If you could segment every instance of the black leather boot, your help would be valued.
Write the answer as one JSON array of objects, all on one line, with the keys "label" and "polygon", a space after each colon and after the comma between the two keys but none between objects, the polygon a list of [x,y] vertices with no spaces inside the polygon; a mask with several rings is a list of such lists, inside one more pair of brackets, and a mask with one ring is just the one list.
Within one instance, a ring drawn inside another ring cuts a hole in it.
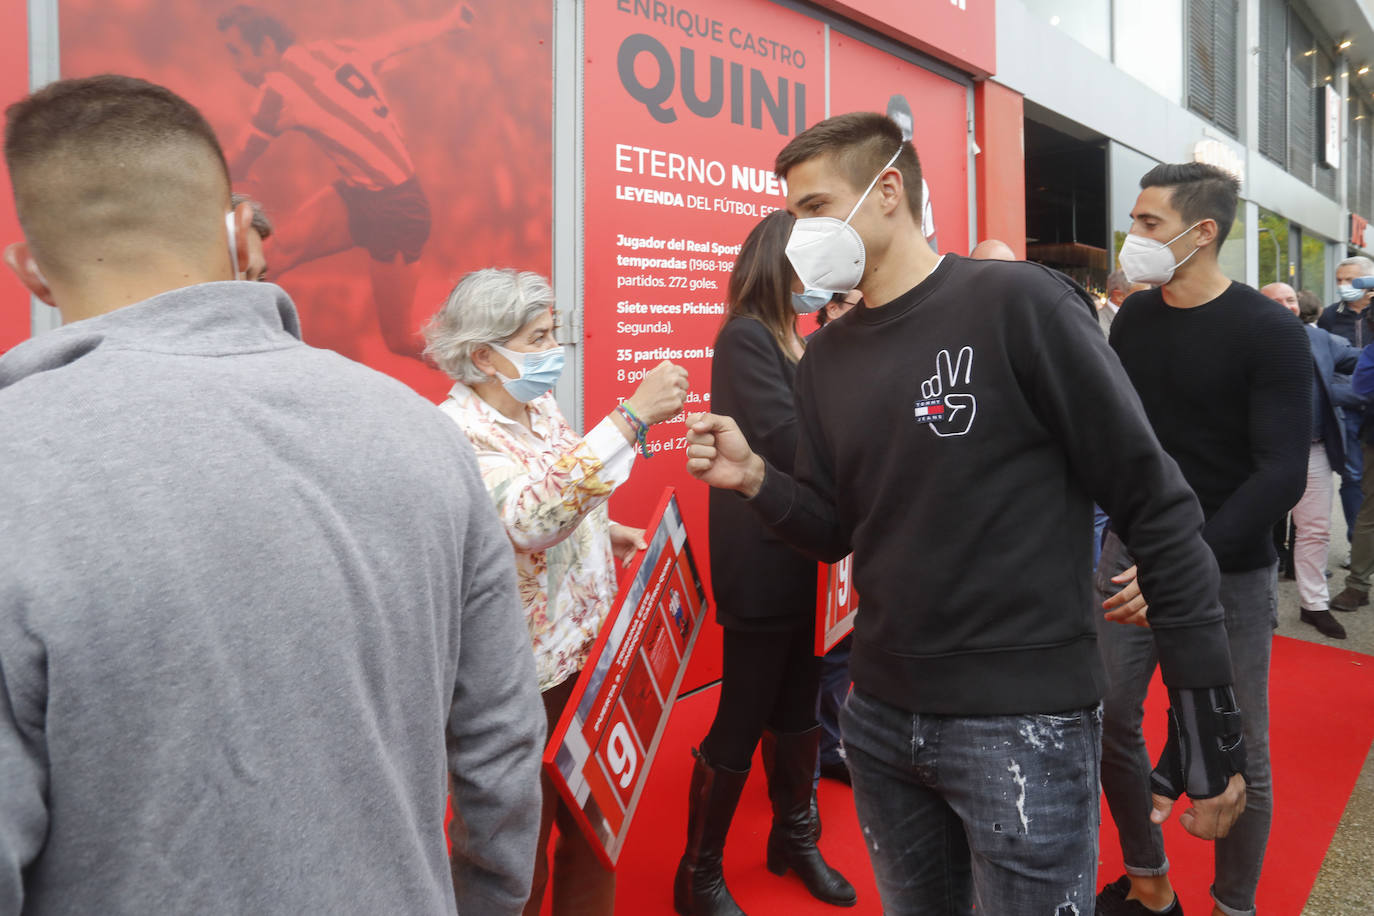
[{"label": "black leather boot", "polygon": [[826,863],[817,848],[811,816],[813,780],[819,747],[820,731],[818,726],[801,733],[777,733],[769,784],[769,794],[773,810],[773,822],[767,845],[767,868],[776,875],[783,875],[790,868],[796,871],[810,893],[819,900],[838,906],[854,906],[857,900],[855,889],[841,874]]},{"label": "black leather boot", "polygon": [[[768,783],[771,787],[773,779],[773,772],[777,741],[776,733],[767,728],[763,733],[760,745],[761,757]],[[822,826],[819,814],[817,796],[813,780],[812,792],[810,802],[810,813],[813,836],[813,841],[818,844],[822,834]]]},{"label": "black leather boot", "polygon": [[696,759],[690,784],[687,846],[676,873],[674,885],[674,910],[682,916],[745,916],[730,894],[725,884],[722,871],[724,843],[749,771],[739,772],[712,765],[702,752],[695,748],[691,751]]}]

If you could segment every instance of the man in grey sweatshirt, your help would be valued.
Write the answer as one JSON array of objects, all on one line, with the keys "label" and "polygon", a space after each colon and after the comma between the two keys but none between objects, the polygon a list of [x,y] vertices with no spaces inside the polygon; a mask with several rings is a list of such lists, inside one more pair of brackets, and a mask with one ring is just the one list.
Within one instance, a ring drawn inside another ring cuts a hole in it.
[{"label": "man in grey sweatshirt", "polygon": [[[4,256],[32,292],[59,308],[66,326],[16,347],[0,363],[0,914],[454,913],[481,914],[519,913],[529,888],[539,813],[538,768],[545,730],[528,638],[516,594],[510,546],[487,497],[470,446],[450,420],[404,386],[331,353],[303,345],[293,304],[277,286],[232,282],[247,265],[248,205],[231,210],[227,170],[213,131],[194,108],[165,88],[112,76],[55,83],[9,109],[5,149],[25,238]],[[454,788],[452,875],[443,837],[447,773]]]}]

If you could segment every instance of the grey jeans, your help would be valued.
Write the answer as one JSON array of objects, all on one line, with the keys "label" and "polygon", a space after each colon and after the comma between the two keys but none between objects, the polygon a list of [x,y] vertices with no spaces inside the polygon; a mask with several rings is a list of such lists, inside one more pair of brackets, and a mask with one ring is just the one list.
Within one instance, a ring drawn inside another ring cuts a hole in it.
[{"label": "grey jeans", "polygon": [[999,916],[1073,916],[1092,912],[1096,877],[1101,712],[1098,706],[1052,714],[961,716],[913,714],[854,688],[841,711],[840,720],[857,811],[885,913],[889,916],[926,916],[981,913]]},{"label": "grey jeans", "polygon": [[[1273,629],[1277,626],[1277,564],[1251,571],[1221,574],[1220,592],[1233,667],[1235,695],[1243,717],[1247,757],[1247,807],[1226,838],[1215,841],[1212,897],[1227,916],[1247,916],[1255,911],[1255,894],[1263,862],[1272,814],[1268,729],[1268,682]],[[1099,624],[1099,647],[1110,684],[1104,702],[1102,786],[1117,829],[1128,874],[1144,876],[1163,875],[1169,868],[1160,827],[1150,822],[1151,800],[1149,777],[1153,767],[1142,736],[1143,703],[1158,659],[1151,630],[1102,620]],[[1107,536],[1095,583],[1103,600],[1120,589],[1109,579],[1134,563],[1115,533]]]}]

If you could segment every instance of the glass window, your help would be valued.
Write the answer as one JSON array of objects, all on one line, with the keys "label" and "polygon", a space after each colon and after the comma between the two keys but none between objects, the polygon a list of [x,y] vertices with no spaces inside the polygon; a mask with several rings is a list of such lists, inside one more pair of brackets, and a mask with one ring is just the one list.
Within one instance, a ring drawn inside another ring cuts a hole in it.
[{"label": "glass window", "polygon": [[1183,80],[1183,0],[1114,0],[1112,25],[1113,35],[1113,60],[1119,68],[1177,104],[1182,104]]},{"label": "glass window", "polygon": [[1110,0],[1025,0],[1025,5],[1032,14],[1063,30],[1076,40],[1104,58],[1110,58]]},{"label": "glass window", "polygon": [[1327,302],[1326,279],[1326,252],[1329,244],[1325,239],[1313,235],[1303,234],[1301,241],[1302,261],[1300,279],[1301,287],[1312,291],[1322,303]]},{"label": "glass window", "polygon": [[1187,7],[1187,108],[1235,136],[1238,129],[1237,41],[1238,9],[1236,0],[1188,0]]},{"label": "glass window", "polygon": [[[1245,202],[1242,200],[1238,202],[1236,217],[1218,254],[1218,264],[1225,275],[1236,282],[1246,283],[1245,232],[1244,216],[1246,207]],[[1262,236],[1261,245],[1266,244]]]},{"label": "glass window", "polygon": [[1108,227],[1111,232],[1109,265],[1112,270],[1117,267],[1116,259],[1131,223],[1130,214],[1134,208],[1140,192],[1140,179],[1159,162],[1113,141],[1108,141]]},{"label": "glass window", "polygon": [[1274,282],[1289,282],[1288,245],[1288,221],[1279,215],[1261,208],[1258,229],[1258,253],[1259,267],[1256,285],[1261,286]]}]

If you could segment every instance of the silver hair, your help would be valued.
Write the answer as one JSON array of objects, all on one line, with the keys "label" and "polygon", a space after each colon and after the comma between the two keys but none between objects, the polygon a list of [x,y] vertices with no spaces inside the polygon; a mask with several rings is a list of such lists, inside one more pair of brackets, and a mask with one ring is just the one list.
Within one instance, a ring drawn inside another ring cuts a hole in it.
[{"label": "silver hair", "polygon": [[1341,260],[1337,265],[1337,269],[1350,266],[1357,267],[1362,270],[1364,276],[1374,275],[1374,260],[1364,256],[1353,256]]},{"label": "silver hair", "polygon": [[504,344],[524,326],[554,306],[553,291],[545,278],[536,273],[505,268],[486,268],[469,273],[460,280],[441,307],[424,326],[423,332],[427,345],[424,352],[450,378],[469,385],[484,381],[488,378],[472,363],[472,355],[480,347],[492,344]]},{"label": "silver hair", "polygon": [[1124,270],[1118,269],[1109,274],[1106,281],[1106,287],[1108,295],[1115,291],[1119,291],[1123,293],[1129,293],[1131,285],[1126,276]]},{"label": "silver hair", "polygon": [[235,210],[242,203],[250,203],[252,210],[251,227],[258,232],[261,239],[266,240],[272,236],[274,226],[258,201],[235,191],[231,196],[231,205]]}]

